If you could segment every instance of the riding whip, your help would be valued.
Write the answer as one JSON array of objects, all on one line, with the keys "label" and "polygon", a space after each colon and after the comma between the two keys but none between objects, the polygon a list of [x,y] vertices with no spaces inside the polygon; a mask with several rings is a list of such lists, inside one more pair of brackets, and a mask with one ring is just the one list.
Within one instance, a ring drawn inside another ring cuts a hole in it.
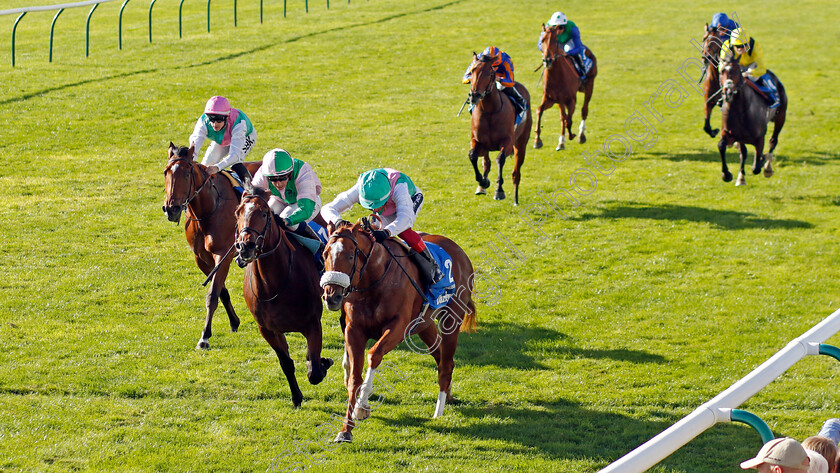
[{"label": "riding whip", "polygon": [[215,274],[220,267],[222,263],[233,249],[235,246],[235,242],[228,251],[227,251],[222,259],[218,265],[214,267],[207,277],[207,278],[202,284],[202,286],[206,286],[212,279]]},{"label": "riding whip", "polygon": [[461,107],[456,117],[459,117],[464,107],[466,106],[469,101],[469,96],[465,101],[463,105]]}]

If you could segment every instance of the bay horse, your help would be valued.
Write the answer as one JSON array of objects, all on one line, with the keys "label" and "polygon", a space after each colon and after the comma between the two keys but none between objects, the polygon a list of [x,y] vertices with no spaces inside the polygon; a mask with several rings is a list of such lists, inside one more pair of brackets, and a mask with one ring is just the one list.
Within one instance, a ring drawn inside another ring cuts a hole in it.
[{"label": "bay horse", "polygon": [[718,96],[721,92],[718,68],[718,63],[720,60],[720,53],[723,42],[715,30],[709,28],[708,24],[706,24],[702,41],[702,57],[705,67],[701,80],[704,97],[704,131],[712,138],[716,137],[720,130],[711,128],[710,119],[711,114],[717,103]]},{"label": "bay horse", "polygon": [[304,399],[295,376],[294,362],[290,356],[285,333],[296,332],[303,334],[307,342],[307,378],[311,384],[317,385],[324,379],[333,360],[321,357],[322,341],[322,327],[321,322],[322,306],[320,298],[319,271],[312,254],[295,238],[289,238],[280,219],[276,219],[268,204],[269,193],[256,188],[253,194],[245,194],[235,212],[238,231],[236,235],[237,264],[244,269],[244,298],[249,309],[253,315],[261,334],[278,356],[282,370],[290,386],[293,405],[298,408]]},{"label": "bay horse", "polygon": [[[478,56],[474,53],[472,67],[470,71],[470,89],[469,100],[472,106],[470,151],[468,156],[473,167],[478,185],[476,195],[485,194],[490,184],[488,177],[491,167],[489,151],[500,151],[496,159],[498,167],[497,187],[494,194],[494,200],[502,200],[506,197],[503,187],[503,169],[507,156],[514,155],[515,159],[512,175],[514,190],[514,205],[518,205],[518,191],[525,154],[532,124],[530,105],[526,112],[526,116],[519,124],[515,125],[516,112],[513,103],[497,88],[496,77],[491,58],[483,56]],[[526,88],[517,81],[514,86],[528,105],[531,97]],[[483,156],[483,174],[478,171],[478,156]]]},{"label": "bay horse", "polygon": [[[196,349],[209,349],[209,339],[212,335],[212,319],[220,299],[228,315],[232,332],[237,332],[240,321],[233,308],[225,282],[233,256],[231,251],[234,241],[235,218],[234,212],[240,200],[230,180],[219,173],[211,176],[204,166],[194,160],[195,151],[193,147],[179,147],[170,142],[168,161],[164,171],[165,183],[165,199],[163,210],[169,221],[179,223],[182,214],[186,208],[185,236],[193,252],[197,266],[207,276],[217,267],[206,297],[206,320]],[[245,162],[246,167],[252,175],[258,170],[261,162]]]},{"label": "bay horse", "polygon": [[[445,306],[421,313],[425,301],[411,282],[420,280],[420,273],[414,264],[407,264],[407,249],[395,239],[389,239],[380,244],[372,236],[370,223],[364,218],[353,224],[342,222],[336,228],[331,225],[329,241],[324,251],[326,271],[322,279],[323,297],[328,310],[342,310],[341,324],[345,340],[345,357],[343,363],[348,400],[344,424],[334,442],[351,442],[354,420],[365,420],[370,414],[369,397],[373,391],[373,379],[385,356],[405,339],[411,345],[410,335],[415,332],[430,349],[421,352],[432,354],[437,366],[439,390],[434,417],[442,415],[446,401],[452,401],[451,382],[459,331],[472,331],[475,327],[475,306],[472,299],[473,267],[469,258],[457,244],[443,236],[422,234],[423,240],[442,246],[451,258],[452,282],[456,287],[456,292]],[[362,374],[365,360],[365,347],[369,339],[377,340],[366,354],[368,368],[363,382]]]},{"label": "bay horse", "polygon": [[543,97],[537,112],[537,124],[535,133],[534,148],[541,148],[543,144],[540,137],[542,116],[544,111],[557,104],[561,112],[562,130],[556,150],[565,150],[566,132],[570,141],[577,137],[572,131],[572,119],[575,109],[578,91],[584,93],[584,101],[581,110],[581,122],[579,128],[579,143],[586,143],[585,122],[588,117],[588,107],[593,93],[595,76],[597,76],[597,59],[588,47],[584,53],[592,60],[593,64],[585,79],[581,81],[572,59],[561,49],[557,39],[557,29],[542,24],[542,51],[545,70],[542,75]]},{"label": "bay horse", "polygon": [[[752,81],[743,77],[741,67],[737,59],[732,55],[728,55],[720,78],[724,95],[724,103],[721,111],[722,117],[722,132],[718,147],[722,162],[722,179],[726,182],[732,181],[732,176],[727,167],[725,156],[726,149],[735,142],[739,142],[740,170],[736,185],[746,185],[744,169],[746,157],[746,144],[751,144],[755,150],[752,172],[757,175],[764,167],[764,176],[770,178],[773,174],[771,163],[780,133],[785,122],[787,102],[787,98],[783,84],[770,71],[778,91],[780,104],[775,110],[770,108],[763,95]],[[769,141],[770,148],[767,154],[763,154],[767,126],[770,121],[774,122],[773,134]]]}]

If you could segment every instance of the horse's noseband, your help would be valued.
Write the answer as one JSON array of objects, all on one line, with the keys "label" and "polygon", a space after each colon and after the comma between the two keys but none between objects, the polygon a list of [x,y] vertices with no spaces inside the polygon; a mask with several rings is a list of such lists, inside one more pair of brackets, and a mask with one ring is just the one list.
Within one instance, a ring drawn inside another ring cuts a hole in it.
[{"label": "horse's noseband", "polygon": [[330,241],[342,238],[348,238],[354,245],[354,255],[353,262],[350,273],[348,274],[337,271],[326,271],[320,280],[320,284],[322,288],[330,284],[335,284],[343,288],[342,297],[345,297],[352,292],[359,289],[352,286],[352,281],[355,274],[358,261],[360,254],[365,256],[365,260],[358,272],[358,275],[360,280],[370,260],[370,255],[373,251],[373,245],[371,245],[371,251],[367,254],[361,251],[359,247],[358,241],[354,238],[352,234],[335,234],[330,236]]}]

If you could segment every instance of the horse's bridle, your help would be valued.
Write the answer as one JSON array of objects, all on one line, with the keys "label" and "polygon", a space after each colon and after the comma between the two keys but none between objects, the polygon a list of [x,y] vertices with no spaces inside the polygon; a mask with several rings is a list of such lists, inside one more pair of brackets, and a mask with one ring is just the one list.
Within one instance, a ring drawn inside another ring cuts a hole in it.
[{"label": "horse's bridle", "polygon": [[[473,92],[471,91],[470,95],[471,103],[477,104],[483,100],[487,95],[491,94],[492,88],[496,86],[496,81],[495,72],[492,67],[492,62],[490,74],[491,74],[491,79],[488,83],[487,87],[481,92]],[[472,101],[472,97],[475,93],[479,96],[473,103]],[[501,96],[500,98],[500,105],[501,103]]]},{"label": "horse's bridle", "polygon": [[330,244],[334,240],[341,238],[347,238],[355,245],[353,262],[349,276],[350,284],[343,288],[342,299],[353,292],[363,292],[368,290],[375,286],[382,281],[389,270],[393,261],[394,260],[390,259],[386,268],[381,277],[376,281],[365,288],[360,288],[351,284],[354,277],[360,254],[364,256],[365,260],[360,269],[358,275],[360,281],[371,258],[370,257],[375,247],[375,241],[372,236],[365,232],[371,242],[371,250],[366,254],[360,249],[358,242],[352,234],[341,234],[337,233],[330,236],[329,240]]},{"label": "horse's bridle", "polygon": [[[740,65],[736,62],[731,61],[727,59],[727,64],[724,68],[724,71],[731,67],[732,64],[737,65],[739,69],[738,75],[738,79],[737,83],[730,78],[726,80],[735,83],[731,91],[731,96],[727,95],[726,85],[725,81],[721,86],[721,89],[724,93],[724,100],[728,103],[730,103],[735,94],[739,93],[744,84],[746,80],[741,74],[740,69]],[[723,79],[722,74],[719,79]]]},{"label": "horse's bridle", "polygon": [[[170,158],[167,165],[167,169],[172,164],[179,161],[188,161],[190,168],[189,174],[190,176],[190,183],[188,189],[191,190],[195,187],[194,167],[194,163],[193,159],[185,156],[183,157],[179,156],[179,157]],[[185,208],[189,206],[192,201],[196,198],[209,182],[215,190],[215,183],[211,182],[212,180],[209,175],[202,184],[195,191],[191,196],[187,198],[183,204]],[[218,209],[218,202],[221,195],[216,188],[217,199],[214,202],[214,207],[208,216],[201,218],[190,218],[190,220],[196,221],[203,220],[210,217]],[[194,215],[197,213],[193,210]]]},{"label": "horse's bridle", "polygon": [[[276,246],[267,252],[263,252],[263,246],[271,226],[270,223],[272,216],[270,212],[266,217],[265,228],[260,232],[253,228],[247,226],[236,232],[237,240],[242,237],[243,234],[255,234],[255,260],[271,255],[278,249],[282,242],[282,239],[278,239],[278,242]],[[242,198],[244,199],[259,199],[263,201],[268,208],[268,202],[263,197],[256,195],[249,195]]]}]

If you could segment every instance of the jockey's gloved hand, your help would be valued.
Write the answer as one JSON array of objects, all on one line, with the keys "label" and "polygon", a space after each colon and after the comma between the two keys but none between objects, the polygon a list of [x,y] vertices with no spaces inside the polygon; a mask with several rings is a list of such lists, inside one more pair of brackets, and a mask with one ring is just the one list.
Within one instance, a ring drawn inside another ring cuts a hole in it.
[{"label": "jockey's gloved hand", "polygon": [[386,230],[373,230],[371,233],[374,238],[377,242],[382,243],[388,238],[390,237],[390,233]]}]

